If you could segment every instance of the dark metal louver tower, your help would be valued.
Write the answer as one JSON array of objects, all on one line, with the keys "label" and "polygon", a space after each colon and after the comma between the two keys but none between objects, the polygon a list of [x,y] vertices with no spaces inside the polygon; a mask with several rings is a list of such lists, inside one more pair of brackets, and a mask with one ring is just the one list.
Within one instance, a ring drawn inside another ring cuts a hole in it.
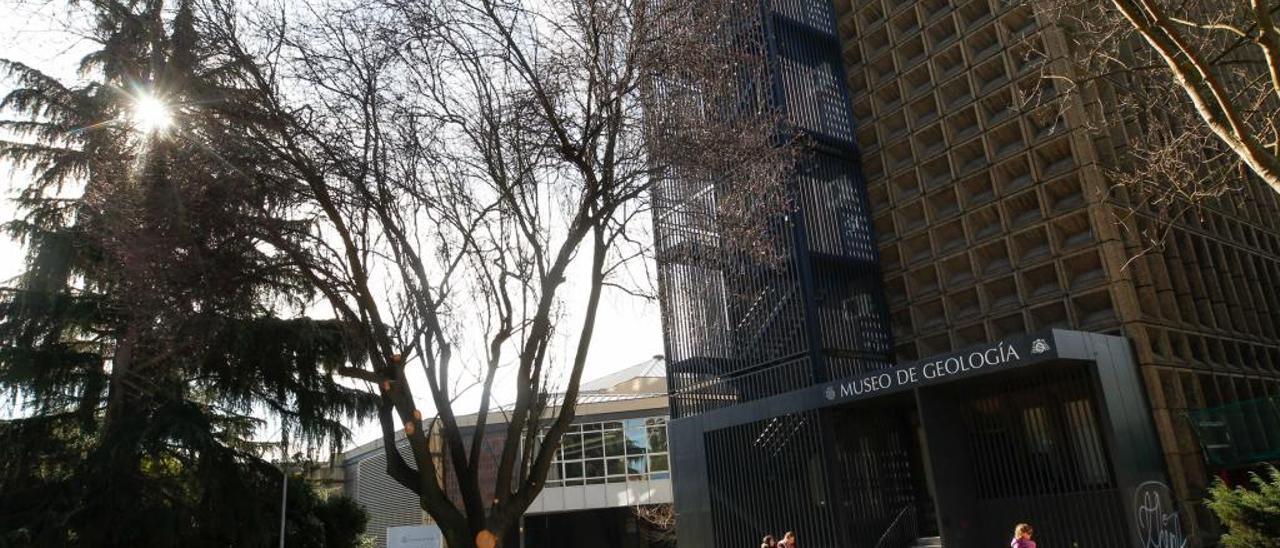
[{"label": "dark metal louver tower", "polygon": [[790,188],[794,212],[776,220],[770,244],[786,258],[766,265],[723,250],[715,223],[716,191],[712,182],[671,179],[655,188],[655,228],[673,417],[683,417],[882,367],[892,346],[882,293],[878,258],[865,188],[859,170],[852,115],[844,80],[834,16],[829,0],[777,0],[760,3],[766,48],[762,61],[765,68],[743,86],[758,86],[785,114],[787,123],[813,144]]},{"label": "dark metal louver tower", "polygon": [[[839,461],[830,416],[825,410],[773,416],[756,405],[766,399],[830,380],[845,378],[888,366],[892,343],[882,288],[878,253],[863,179],[831,0],[766,0],[758,3],[757,32],[764,36],[762,51],[752,53],[761,66],[742,82],[745,93],[761,96],[784,113],[786,130],[800,132],[811,145],[788,188],[793,210],[773,220],[770,246],[784,258],[766,264],[729,251],[715,222],[716,188],[711,182],[671,178],[654,189],[655,227],[672,415],[676,420],[672,443],[678,513],[684,492],[701,492],[686,505],[709,493],[713,523],[699,524],[697,533],[681,532],[681,542],[730,546],[759,540],[758,531],[802,530],[808,546],[848,545],[837,484]],[[733,428],[702,430],[698,418],[748,413],[751,420]],[[681,461],[706,470],[680,482]]]}]

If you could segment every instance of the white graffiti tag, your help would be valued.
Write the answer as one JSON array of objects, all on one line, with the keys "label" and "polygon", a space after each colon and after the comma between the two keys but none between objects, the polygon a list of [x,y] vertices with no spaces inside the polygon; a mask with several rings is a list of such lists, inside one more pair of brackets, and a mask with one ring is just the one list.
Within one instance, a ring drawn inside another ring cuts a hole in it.
[{"label": "white graffiti tag", "polygon": [[1187,539],[1183,532],[1178,512],[1172,510],[1172,499],[1168,487],[1159,482],[1147,482],[1140,485],[1135,492],[1134,503],[1136,507],[1136,520],[1137,532],[1142,548],[1186,548]]}]

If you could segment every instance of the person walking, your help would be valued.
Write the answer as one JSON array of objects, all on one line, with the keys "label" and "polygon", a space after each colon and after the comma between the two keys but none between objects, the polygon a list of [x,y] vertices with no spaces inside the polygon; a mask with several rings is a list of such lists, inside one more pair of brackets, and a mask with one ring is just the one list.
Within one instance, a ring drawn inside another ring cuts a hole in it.
[{"label": "person walking", "polygon": [[778,544],[772,535],[765,535],[762,541],[761,548],[777,548]]},{"label": "person walking", "polygon": [[1036,542],[1032,540],[1033,528],[1028,524],[1024,523],[1020,523],[1015,526],[1014,535],[1010,545],[1011,548],[1036,548]]},{"label": "person walking", "polygon": [[784,534],[783,538],[777,545],[778,548],[797,548],[797,543],[795,533],[792,531],[788,531]]}]

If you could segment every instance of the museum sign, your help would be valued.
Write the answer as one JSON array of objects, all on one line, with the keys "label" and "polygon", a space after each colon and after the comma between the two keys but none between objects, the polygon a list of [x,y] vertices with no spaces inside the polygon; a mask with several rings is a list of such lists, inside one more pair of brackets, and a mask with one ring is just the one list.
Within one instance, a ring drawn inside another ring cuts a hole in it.
[{"label": "museum sign", "polygon": [[876,371],[858,377],[831,382],[820,388],[822,396],[827,402],[847,402],[901,391],[1031,364],[1056,357],[1054,336],[1051,331],[1001,341]]}]

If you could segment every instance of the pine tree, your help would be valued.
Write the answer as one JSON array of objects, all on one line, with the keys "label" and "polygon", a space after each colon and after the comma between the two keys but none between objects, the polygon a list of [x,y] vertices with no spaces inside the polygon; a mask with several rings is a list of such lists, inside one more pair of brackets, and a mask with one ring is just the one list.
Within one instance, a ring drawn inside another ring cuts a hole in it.
[{"label": "pine tree", "polygon": [[[199,24],[191,0],[168,6],[161,0],[93,0],[79,6],[94,13],[99,49],[82,60],[84,83],[71,86],[21,63],[0,61],[15,85],[0,104],[13,118],[1,121],[0,157],[28,171],[19,199],[21,216],[5,226],[27,249],[26,270],[0,291],[0,387],[19,418],[0,421],[0,545],[80,546],[265,545],[277,534],[280,473],[263,458],[264,446],[256,440],[280,428],[308,447],[341,443],[349,434],[343,423],[373,411],[368,395],[334,382],[335,369],[362,353],[344,324],[300,316],[311,297],[307,281],[261,241],[262,234],[308,236],[307,226],[281,220],[298,192],[288,182],[258,175],[265,159],[239,144],[254,121],[226,119],[228,110],[202,107],[236,102],[233,67],[203,56]],[[136,108],[143,102],[167,105],[173,119],[145,126]]]}]

